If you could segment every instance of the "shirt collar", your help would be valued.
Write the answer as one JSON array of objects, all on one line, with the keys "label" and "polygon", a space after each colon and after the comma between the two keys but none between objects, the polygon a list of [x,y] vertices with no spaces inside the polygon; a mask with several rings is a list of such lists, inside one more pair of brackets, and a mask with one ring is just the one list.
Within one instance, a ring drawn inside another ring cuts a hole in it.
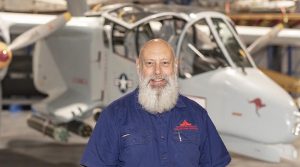
[{"label": "shirt collar", "polygon": [[183,100],[183,96],[180,94],[179,94],[176,105],[176,107],[180,108],[185,107],[186,107],[186,105]]}]

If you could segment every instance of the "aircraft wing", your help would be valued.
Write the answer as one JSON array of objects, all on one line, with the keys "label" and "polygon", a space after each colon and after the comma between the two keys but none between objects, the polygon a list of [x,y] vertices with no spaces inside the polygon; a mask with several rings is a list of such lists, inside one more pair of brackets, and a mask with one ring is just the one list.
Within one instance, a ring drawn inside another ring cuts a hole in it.
[{"label": "aircraft wing", "polygon": [[[267,34],[272,28],[273,27],[264,27],[246,26],[236,26],[236,29],[239,35],[245,44],[249,44],[253,43],[256,39],[262,36]],[[300,45],[300,29],[295,29],[283,28],[285,29],[281,30],[277,36],[278,37],[276,37],[270,41],[270,44],[277,45],[287,45],[299,47]]]}]

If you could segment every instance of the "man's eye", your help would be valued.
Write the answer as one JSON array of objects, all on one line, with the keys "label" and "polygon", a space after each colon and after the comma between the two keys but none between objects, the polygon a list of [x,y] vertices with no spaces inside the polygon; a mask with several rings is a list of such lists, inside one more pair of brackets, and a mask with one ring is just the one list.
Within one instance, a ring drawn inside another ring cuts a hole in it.
[{"label": "man's eye", "polygon": [[154,63],[152,62],[146,62],[146,65],[152,65]]},{"label": "man's eye", "polygon": [[167,62],[162,62],[164,66],[165,65],[169,65],[171,63]]}]

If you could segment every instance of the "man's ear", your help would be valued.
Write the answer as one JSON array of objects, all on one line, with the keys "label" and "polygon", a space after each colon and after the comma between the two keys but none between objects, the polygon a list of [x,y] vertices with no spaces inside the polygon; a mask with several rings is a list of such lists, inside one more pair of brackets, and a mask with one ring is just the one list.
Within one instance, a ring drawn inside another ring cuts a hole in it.
[{"label": "man's ear", "polygon": [[176,70],[178,67],[178,58],[175,58],[175,62],[174,62]]},{"label": "man's ear", "polygon": [[175,58],[174,63],[174,71],[177,76],[178,73],[178,69],[179,71],[178,66],[178,60],[179,59]]},{"label": "man's ear", "polygon": [[138,57],[136,60],[136,67],[138,71],[140,67],[140,66],[139,62],[140,64],[139,59]]}]

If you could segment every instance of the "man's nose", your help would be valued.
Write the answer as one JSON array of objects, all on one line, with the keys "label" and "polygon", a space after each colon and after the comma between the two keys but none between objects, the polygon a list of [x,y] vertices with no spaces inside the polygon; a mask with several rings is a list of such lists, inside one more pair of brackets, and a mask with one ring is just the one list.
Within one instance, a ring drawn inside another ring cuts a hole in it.
[{"label": "man's nose", "polygon": [[155,73],[156,75],[161,74],[161,68],[159,63],[156,63],[155,68]]}]

